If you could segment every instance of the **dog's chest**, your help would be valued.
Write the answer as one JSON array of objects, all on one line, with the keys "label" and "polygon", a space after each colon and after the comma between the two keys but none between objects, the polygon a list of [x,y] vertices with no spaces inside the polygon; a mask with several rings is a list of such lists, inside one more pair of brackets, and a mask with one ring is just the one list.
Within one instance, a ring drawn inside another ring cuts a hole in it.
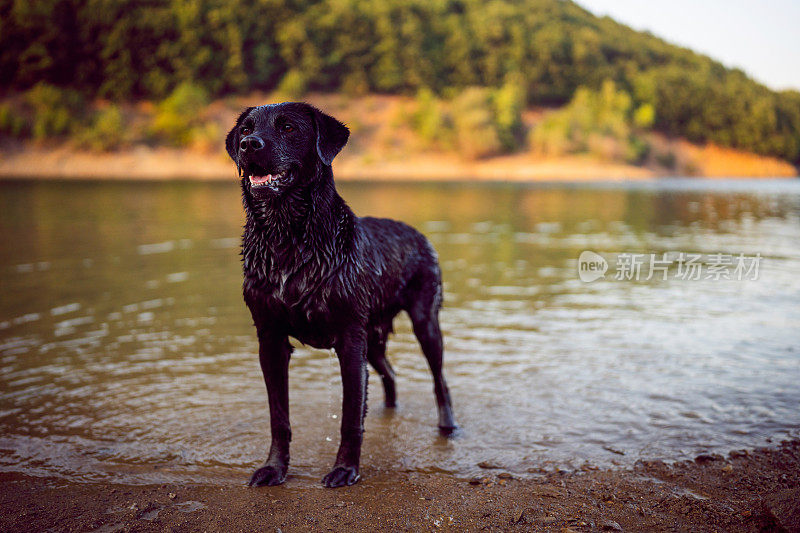
[{"label": "dog's chest", "polygon": [[246,276],[244,286],[245,300],[256,321],[263,320],[266,324],[255,323],[257,327],[264,326],[269,327],[279,324],[288,329],[286,333],[306,344],[318,348],[327,348],[332,346],[335,341],[335,330],[333,315],[329,307],[330,287],[315,287],[302,277],[280,274],[268,279]]}]

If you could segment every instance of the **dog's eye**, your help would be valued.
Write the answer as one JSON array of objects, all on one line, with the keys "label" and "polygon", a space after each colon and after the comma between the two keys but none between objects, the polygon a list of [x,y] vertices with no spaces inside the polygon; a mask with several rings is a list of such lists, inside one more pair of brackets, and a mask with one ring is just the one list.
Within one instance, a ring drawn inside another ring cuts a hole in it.
[{"label": "dog's eye", "polygon": [[292,125],[288,123],[286,123],[281,126],[281,130],[284,132],[289,133],[287,132],[292,132],[294,129]]},{"label": "dog's eye", "polygon": [[252,133],[252,129],[248,127],[245,127],[241,129],[241,134],[244,135],[248,135]]}]

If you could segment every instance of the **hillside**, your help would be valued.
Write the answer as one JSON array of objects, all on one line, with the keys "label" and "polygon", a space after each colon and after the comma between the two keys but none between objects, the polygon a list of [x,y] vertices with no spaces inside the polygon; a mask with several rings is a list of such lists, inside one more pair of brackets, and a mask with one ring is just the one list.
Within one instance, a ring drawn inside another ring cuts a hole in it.
[{"label": "hillside", "polygon": [[[632,109],[652,110],[650,128],[695,142],[709,142],[800,163],[800,93],[792,91],[777,93],[710,59],[604,17],[600,18],[568,0],[330,0],[321,2],[233,0],[225,3],[158,0],[144,3],[107,0],[45,0],[38,2],[0,0],[0,83],[7,98],[42,83],[67,91],[66,102],[79,116],[85,100],[100,98],[115,101],[164,98],[182,82],[191,81],[215,97],[279,88],[283,94],[298,95],[311,91],[413,95],[425,89],[446,100],[473,86],[496,88],[513,83],[528,105],[562,105],[572,99],[580,85],[598,91],[605,81],[612,81],[631,97]],[[0,132],[18,136],[38,134],[14,119],[8,107],[0,112]],[[50,134],[64,133],[55,124]],[[520,142],[505,147],[512,153]]]}]

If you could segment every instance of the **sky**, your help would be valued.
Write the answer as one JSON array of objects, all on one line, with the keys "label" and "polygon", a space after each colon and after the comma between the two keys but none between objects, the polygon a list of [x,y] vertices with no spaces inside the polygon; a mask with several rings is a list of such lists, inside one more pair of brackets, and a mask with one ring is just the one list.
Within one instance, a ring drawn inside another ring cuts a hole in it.
[{"label": "sky", "polygon": [[671,0],[667,2],[655,0],[575,0],[578,4],[598,15],[607,15],[637,30],[646,30],[670,42],[689,48],[718,60],[726,66],[739,68],[758,81],[774,89],[800,89],[800,0]]}]

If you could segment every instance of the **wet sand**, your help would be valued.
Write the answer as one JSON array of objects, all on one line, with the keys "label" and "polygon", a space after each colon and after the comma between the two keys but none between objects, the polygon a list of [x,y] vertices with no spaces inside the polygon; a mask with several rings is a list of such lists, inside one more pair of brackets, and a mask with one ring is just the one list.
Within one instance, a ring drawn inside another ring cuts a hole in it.
[{"label": "wet sand", "polygon": [[57,479],[33,478],[11,473],[0,474],[0,530],[5,531],[342,531],[429,531],[433,530],[562,531],[800,531],[800,441],[796,440],[765,449],[732,451],[728,456],[701,455],[694,460],[669,464],[659,461],[640,462],[628,470],[596,470],[588,467],[576,472],[532,472],[532,479],[518,480],[499,470],[487,468],[482,478],[460,479],[446,474],[376,471],[365,464],[362,481],[355,486],[337,490],[297,487],[291,478],[282,487],[248,488],[244,486],[162,485],[126,485],[102,483],[72,483]]}]

